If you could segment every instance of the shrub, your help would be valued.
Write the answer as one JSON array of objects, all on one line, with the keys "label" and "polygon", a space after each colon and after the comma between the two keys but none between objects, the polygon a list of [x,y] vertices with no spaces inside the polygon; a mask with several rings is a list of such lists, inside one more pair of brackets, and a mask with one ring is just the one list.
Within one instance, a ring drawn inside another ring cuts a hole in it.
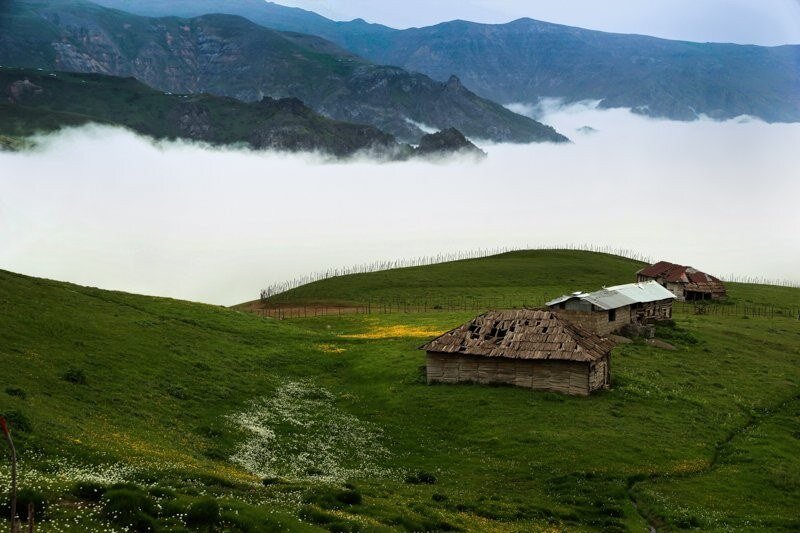
[{"label": "shrub", "polygon": [[133,526],[136,531],[154,531],[154,519],[155,509],[152,501],[141,489],[119,488],[117,489],[109,489],[102,498],[104,505],[103,511],[106,517],[119,524]]},{"label": "shrub", "polygon": [[[16,512],[21,521],[26,521],[28,514],[28,507],[29,503],[33,503],[34,507],[34,517],[38,522],[44,517],[47,505],[47,500],[41,492],[31,488],[23,488],[18,491],[17,495]],[[0,512],[2,512],[2,516],[7,517],[10,513],[10,497],[6,495],[0,507]]]},{"label": "shrub", "polygon": [[0,416],[6,419],[8,423],[10,431],[12,432],[16,431],[25,433],[29,433],[33,430],[29,421],[22,411],[16,410],[5,412],[0,412]]},{"label": "shrub", "polygon": [[188,393],[185,388],[179,385],[173,385],[175,384],[167,386],[167,393],[174,398],[181,400],[184,400],[188,398]]},{"label": "shrub", "polygon": [[432,485],[437,483],[437,479],[435,475],[429,472],[424,471],[420,471],[416,473],[406,476],[405,482],[409,484],[423,484]]},{"label": "shrub", "polygon": [[82,500],[89,501],[99,502],[107,490],[106,486],[100,483],[92,481],[79,481],[73,485],[71,493],[76,497]]},{"label": "shrub", "polygon": [[350,489],[346,489],[337,493],[337,499],[343,503],[347,505],[358,505],[362,503],[363,499],[361,493],[357,490]]},{"label": "shrub", "polygon": [[4,392],[10,396],[17,397],[21,399],[26,399],[27,395],[23,389],[16,387],[6,387]]},{"label": "shrub", "polygon": [[433,501],[438,502],[444,502],[448,500],[447,496],[439,493],[434,493],[431,497]]},{"label": "shrub", "polygon": [[284,484],[285,481],[281,478],[275,477],[269,477],[262,480],[262,484],[265,486],[272,486],[277,485]]},{"label": "shrub", "polygon": [[155,517],[144,513],[139,513],[134,518],[130,524],[130,528],[137,533],[148,533],[158,531],[158,523]]},{"label": "shrub", "polygon": [[343,520],[333,514],[319,510],[311,506],[306,505],[300,509],[299,517],[311,523],[323,526],[330,532],[343,533],[350,533],[359,531],[360,527],[356,524]]},{"label": "shrub", "polygon": [[209,526],[210,527],[216,525],[220,519],[220,506],[216,499],[210,497],[206,497],[191,504],[187,510],[186,519],[186,524],[193,527]]},{"label": "shrub", "polygon": [[82,385],[87,385],[87,379],[85,373],[82,369],[73,367],[67,370],[62,376],[63,380],[73,384]]},{"label": "shrub", "polygon": [[321,486],[310,491],[304,498],[305,503],[313,504],[323,509],[339,509],[346,505],[348,506],[361,504],[363,499],[361,493],[356,489],[340,489],[333,487]]},{"label": "shrub", "polygon": [[171,489],[166,487],[156,486],[148,489],[148,494],[156,498],[163,499],[172,499],[176,498],[176,493]]}]

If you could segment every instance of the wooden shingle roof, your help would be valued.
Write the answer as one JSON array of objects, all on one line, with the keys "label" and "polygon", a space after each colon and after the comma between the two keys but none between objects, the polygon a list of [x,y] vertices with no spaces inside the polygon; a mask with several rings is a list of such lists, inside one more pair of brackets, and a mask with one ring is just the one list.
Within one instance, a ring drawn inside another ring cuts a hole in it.
[{"label": "wooden shingle roof", "polygon": [[585,362],[598,360],[607,355],[615,345],[614,341],[596,335],[561,318],[554,311],[538,309],[534,310],[497,311],[488,312],[424,345],[420,349],[431,352],[448,353],[514,359],[541,360],[560,360]]},{"label": "wooden shingle roof", "polygon": [[661,278],[668,282],[683,284],[686,290],[699,292],[718,293],[726,293],[725,287],[722,281],[715,277],[691,267],[671,263],[662,261],[641,270],[636,274],[650,278]]}]

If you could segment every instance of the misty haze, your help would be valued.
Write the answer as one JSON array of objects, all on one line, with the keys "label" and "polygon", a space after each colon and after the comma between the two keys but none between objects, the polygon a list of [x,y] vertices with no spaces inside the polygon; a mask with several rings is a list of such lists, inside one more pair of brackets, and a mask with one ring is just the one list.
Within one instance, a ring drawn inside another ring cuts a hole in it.
[{"label": "misty haze", "polygon": [[666,256],[722,274],[799,282],[797,266],[800,262],[800,214],[795,205],[800,192],[795,170],[800,167],[800,125],[772,125],[746,118],[720,123],[707,120],[686,123],[646,119],[624,110],[600,111],[589,104],[549,110],[541,119],[574,139],[570,145],[481,145],[490,155],[477,166],[471,158],[435,163],[326,162],[323,157],[258,153],[171,143],[155,144],[122,130],[92,127],[40,139],[41,148],[29,154],[0,154],[4,175],[0,200],[1,242],[0,261],[10,269],[84,284],[230,305],[256,297],[258,288],[320,270],[374,261],[493,247],[559,246],[592,243],[630,249],[655,258]]}]

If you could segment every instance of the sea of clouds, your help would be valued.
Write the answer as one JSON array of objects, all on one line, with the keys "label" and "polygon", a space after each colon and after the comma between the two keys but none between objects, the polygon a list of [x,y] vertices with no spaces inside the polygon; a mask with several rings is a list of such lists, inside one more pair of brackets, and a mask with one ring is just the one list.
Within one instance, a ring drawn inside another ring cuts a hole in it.
[{"label": "sea of clouds", "polygon": [[714,273],[765,277],[800,282],[800,124],[768,124],[755,120],[675,122],[649,119],[624,110],[598,110],[593,102],[562,107],[549,104],[513,108],[536,115],[572,139],[573,144],[499,145],[481,144],[490,156],[480,164],[471,159],[385,163],[365,159],[339,164],[318,156],[263,153],[234,149],[216,149],[189,143],[155,143],[121,129],[91,126],[39,138],[36,151],[0,154],[0,269],[107,288],[226,304],[255,299],[263,286],[318,270],[380,260],[502,246],[515,247],[587,243],[633,249],[655,258],[690,264]]}]

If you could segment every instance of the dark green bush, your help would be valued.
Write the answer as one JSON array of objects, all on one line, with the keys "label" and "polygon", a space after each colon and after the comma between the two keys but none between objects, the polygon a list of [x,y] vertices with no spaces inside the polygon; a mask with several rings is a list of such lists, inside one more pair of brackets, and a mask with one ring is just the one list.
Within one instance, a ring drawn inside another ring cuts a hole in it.
[{"label": "dark green bush", "polygon": [[69,369],[62,375],[62,379],[67,382],[79,385],[87,385],[87,379],[85,373],[83,369],[73,367]]},{"label": "dark green bush", "polygon": [[300,508],[299,517],[305,521],[325,527],[328,531],[340,533],[353,533],[359,531],[360,527],[356,524],[343,520],[333,514],[317,509],[309,504]]},{"label": "dark green bush", "polygon": [[216,525],[220,519],[220,506],[216,499],[210,497],[206,497],[191,504],[187,510],[186,519],[186,524],[192,527],[199,527],[206,526],[210,527]]},{"label": "dark green bush", "polygon": [[156,486],[151,488],[147,491],[149,495],[156,498],[163,499],[172,499],[176,498],[176,493],[172,489],[164,487]]},{"label": "dark green bush", "polygon": [[444,502],[448,500],[447,496],[439,493],[434,493],[431,497],[433,501],[438,502]]},{"label": "dark green bush", "polygon": [[102,498],[104,505],[103,511],[105,516],[117,524],[133,526],[136,531],[152,531],[149,527],[153,525],[155,512],[153,501],[141,489],[119,488],[117,489],[109,489]]},{"label": "dark green bush", "polygon": [[425,484],[432,485],[437,483],[437,479],[435,475],[429,472],[424,471],[420,471],[416,473],[409,475],[405,477],[405,482],[409,484]]},{"label": "dark green bush", "polygon": [[28,419],[22,411],[16,410],[5,412],[0,411],[0,417],[5,418],[8,423],[9,430],[13,433],[16,432],[29,433],[32,431],[32,427]]},{"label": "dark green bush", "polygon": [[10,396],[17,397],[24,400],[27,396],[24,390],[20,388],[16,387],[6,387],[4,392]]},{"label": "dark green bush", "polygon": [[304,498],[304,503],[313,504],[323,509],[339,509],[345,506],[357,505],[361,504],[363,499],[361,493],[356,489],[340,489],[335,487],[321,486],[313,489],[306,494]]},{"label": "dark green bush", "polygon": [[79,481],[73,485],[71,492],[76,497],[82,500],[89,501],[99,502],[107,490],[106,486],[100,483],[92,481]]},{"label": "dark green bush", "polygon": [[138,513],[130,523],[129,525],[131,529],[137,533],[148,533],[158,531],[158,522],[155,517],[144,513]]},{"label": "dark green bush", "polygon": [[343,503],[347,505],[357,505],[362,504],[363,498],[360,492],[356,490],[349,489],[345,489],[337,494],[337,499]]},{"label": "dark green bush", "polygon": [[701,523],[697,517],[689,515],[679,518],[676,522],[677,526],[682,529],[692,529],[700,527]]},{"label": "dark green bush", "polygon": [[[38,522],[44,517],[47,506],[47,500],[41,492],[31,488],[21,488],[17,494],[16,513],[20,520],[24,522],[27,518],[28,514],[28,507],[29,503],[33,503],[34,507],[34,517]],[[11,507],[10,497],[5,496],[0,507],[0,511],[4,517],[10,516]]]},{"label": "dark green bush", "polygon": [[186,389],[180,385],[176,385],[172,384],[167,387],[167,393],[174,398],[181,400],[188,399],[189,395]]},{"label": "dark green bush", "polygon": [[274,477],[270,477],[262,479],[262,484],[265,486],[271,486],[284,484],[285,482],[282,478]]}]

